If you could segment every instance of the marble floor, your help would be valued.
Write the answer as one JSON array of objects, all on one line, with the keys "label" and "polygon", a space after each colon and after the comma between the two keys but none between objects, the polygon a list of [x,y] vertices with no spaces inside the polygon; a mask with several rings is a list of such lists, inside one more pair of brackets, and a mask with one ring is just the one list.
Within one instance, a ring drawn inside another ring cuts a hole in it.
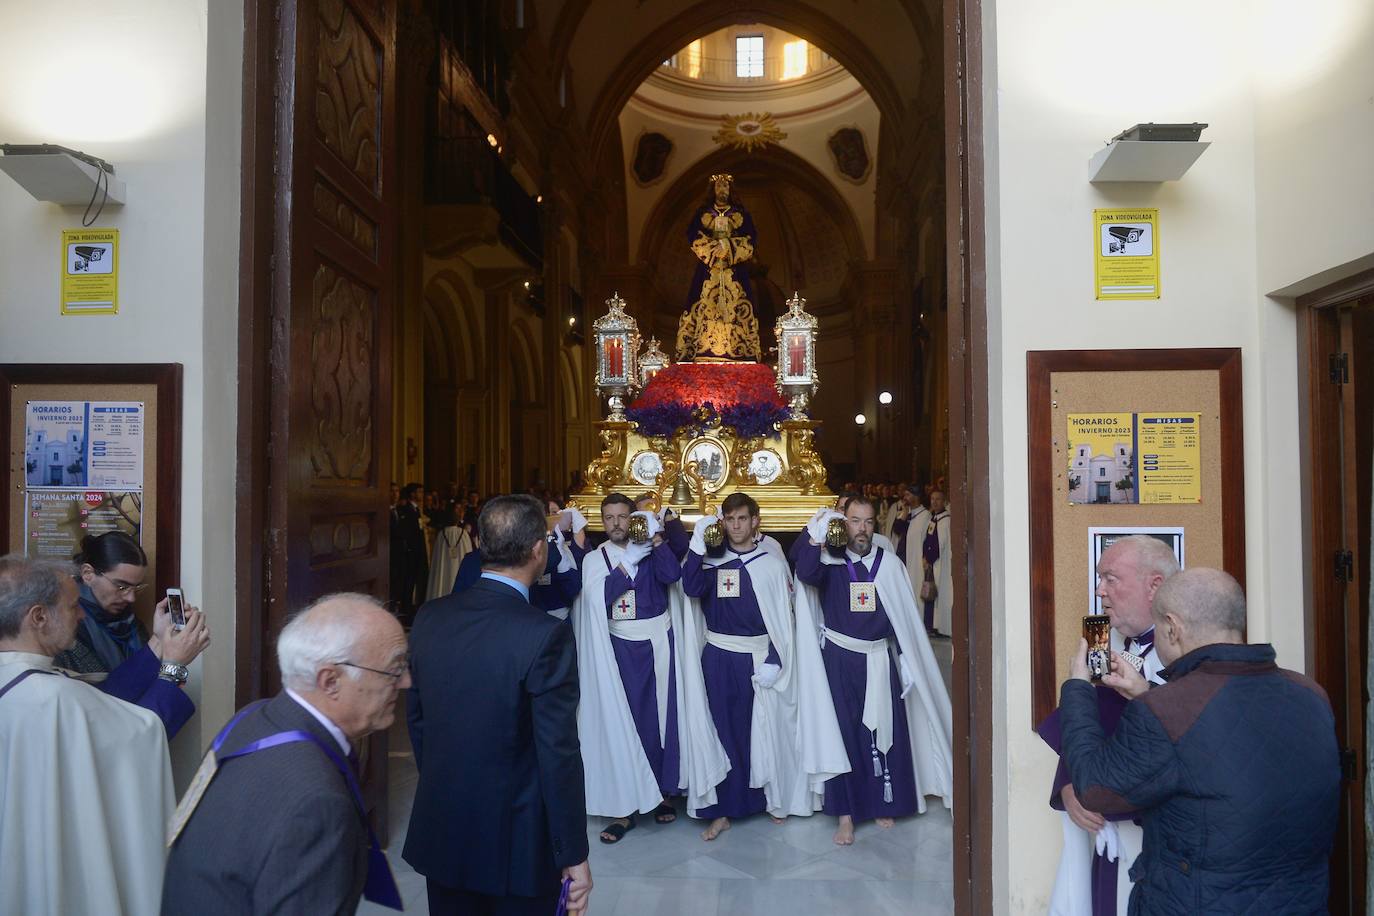
[{"label": "marble floor", "polygon": [[[644,815],[621,843],[607,847],[596,840],[605,819],[589,818],[588,831],[594,888],[588,912],[602,915],[698,916],[821,916],[854,912],[866,916],[952,914],[952,814],[933,798],[925,814],[900,820],[889,830],[862,823],[851,848],[833,845],[834,819],[822,815],[790,819],[781,826],[762,816],[738,822],[714,842],[704,843],[698,834],[705,825],[681,816],[675,824],[660,826]],[[388,853],[408,914],[427,914],[425,881],[400,859],[417,777],[401,714],[392,733],[390,792],[391,822]],[[950,642],[942,640],[932,644],[948,684],[950,668]],[[357,912],[373,916],[394,912],[364,902]]]}]

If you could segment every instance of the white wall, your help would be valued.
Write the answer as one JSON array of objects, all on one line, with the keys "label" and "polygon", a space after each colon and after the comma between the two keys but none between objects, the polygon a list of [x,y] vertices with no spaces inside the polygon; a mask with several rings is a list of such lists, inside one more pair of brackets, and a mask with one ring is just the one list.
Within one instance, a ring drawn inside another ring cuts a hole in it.
[{"label": "white wall", "polygon": [[[1339,0],[1304,6],[1224,0],[1205,5],[1177,0],[1128,5],[1079,0],[1003,0],[988,5],[986,124],[992,417],[993,605],[1000,614],[995,635],[996,785],[995,898],[998,912],[1044,913],[1058,853],[1059,821],[1046,804],[1055,758],[1030,729],[1029,600],[1025,363],[1027,350],[1130,347],[1242,347],[1250,639],[1275,643],[1282,666],[1304,668],[1300,532],[1296,319],[1291,307],[1264,294],[1374,253],[1373,185],[1368,150],[1374,147],[1370,14],[1367,2]],[[1163,295],[1158,301],[1102,303],[1093,300],[1091,210],[1111,206],[1159,207]],[[1087,183],[1087,160],[1114,133],[1143,121],[1208,121],[1211,146],[1180,182],[1110,186]],[[1299,66],[1282,58],[1316,36],[1326,42]],[[1323,11],[1336,20],[1312,25]]]},{"label": "white wall", "polygon": [[[210,617],[214,643],[194,670],[188,690],[204,711],[173,742],[174,764],[183,779],[232,703],[233,615],[232,562],[236,331],[238,92],[241,51],[217,55],[215,142],[228,145],[210,152],[218,172],[207,180],[207,29],[213,27],[219,40],[242,41],[242,7],[238,3],[174,0],[124,0],[117,4],[78,0],[59,5],[2,0],[0,15],[0,142],[49,142],[75,147],[113,162],[128,188],[128,205],[105,210],[95,225],[120,229],[120,314],[113,316],[63,317],[58,304],[58,250],[62,228],[80,228],[82,209],[37,202],[5,175],[0,182],[0,362],[178,362],[184,365],[181,546],[182,589]],[[216,204],[214,219],[207,224],[207,194]],[[207,259],[207,239],[216,248]]]}]

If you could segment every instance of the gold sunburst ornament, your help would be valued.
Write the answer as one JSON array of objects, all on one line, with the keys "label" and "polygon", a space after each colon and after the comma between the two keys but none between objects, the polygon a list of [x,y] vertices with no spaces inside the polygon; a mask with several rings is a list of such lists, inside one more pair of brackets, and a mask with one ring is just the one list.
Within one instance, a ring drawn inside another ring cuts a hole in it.
[{"label": "gold sunburst ornament", "polygon": [[717,144],[727,148],[741,149],[750,152],[770,144],[775,144],[786,138],[787,134],[777,126],[771,113],[749,113],[722,116],[722,126],[712,137]]}]

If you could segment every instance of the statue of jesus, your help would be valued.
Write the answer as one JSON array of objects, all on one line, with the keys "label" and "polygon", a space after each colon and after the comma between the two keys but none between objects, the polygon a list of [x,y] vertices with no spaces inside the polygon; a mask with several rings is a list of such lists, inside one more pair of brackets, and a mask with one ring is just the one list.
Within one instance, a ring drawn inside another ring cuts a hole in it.
[{"label": "statue of jesus", "polygon": [[746,210],[731,201],[730,188],[733,178],[730,174],[711,175],[713,200],[696,213],[688,227],[689,246],[700,262],[694,274],[686,312],[680,320],[677,342],[677,361],[758,361],[761,357],[757,320],[754,315],[747,263],[753,256],[755,236],[752,220]]}]

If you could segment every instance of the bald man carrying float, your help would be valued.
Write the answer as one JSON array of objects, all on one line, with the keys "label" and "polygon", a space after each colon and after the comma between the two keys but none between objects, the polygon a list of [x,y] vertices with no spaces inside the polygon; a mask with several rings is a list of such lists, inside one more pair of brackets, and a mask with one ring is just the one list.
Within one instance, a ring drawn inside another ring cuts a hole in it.
[{"label": "bald man carrying float", "polygon": [[1322,688],[1303,675],[1277,667],[1272,645],[1245,645],[1246,600],[1237,582],[1221,570],[1194,568],[1168,578],[1153,594],[1154,649],[1166,667],[1159,673],[1166,684],[1151,688],[1131,672],[1119,672],[1121,690],[1139,695],[1127,705],[1112,737],[1104,736],[1086,662],[1087,642],[1081,642],[1069,679],[1061,689],[1062,749],[1078,799],[1087,810],[1103,813],[1138,812],[1144,827],[1143,848],[1132,869],[1131,914],[1256,913],[1325,913],[1328,890],[1328,859],[1338,815],[1340,772],[1332,711]]}]

